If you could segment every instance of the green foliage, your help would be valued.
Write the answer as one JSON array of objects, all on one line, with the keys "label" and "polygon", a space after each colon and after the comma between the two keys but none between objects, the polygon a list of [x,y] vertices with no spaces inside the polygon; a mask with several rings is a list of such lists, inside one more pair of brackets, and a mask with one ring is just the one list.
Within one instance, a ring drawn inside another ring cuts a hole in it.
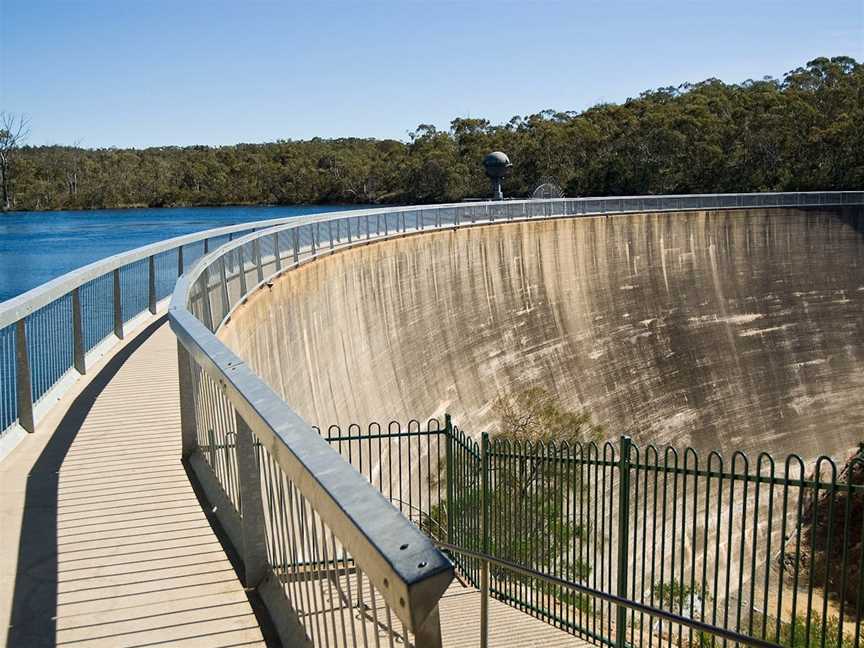
[{"label": "green foliage", "polygon": [[703,602],[707,605],[712,599],[710,594],[699,585],[682,584],[674,577],[671,581],[662,583],[655,583],[652,588],[655,604],[662,609],[678,612],[682,605],[686,608],[690,606],[691,596],[697,611]]},{"label": "green foliage", "polygon": [[564,409],[555,397],[540,387],[529,387],[527,389],[499,397],[492,406],[499,421],[499,429],[495,439],[504,439],[515,442],[527,442],[548,444],[565,442],[570,444],[599,440],[603,435],[604,429],[602,425],[593,424],[590,412],[585,411],[575,412]]},{"label": "green foliage", "polygon": [[506,194],[525,197],[542,176],[558,177],[567,195],[599,195],[852,189],[864,187],[864,65],[843,56],[816,59],[778,79],[727,84],[715,79],[645,92],[621,104],[600,104],[580,113],[547,111],[495,125],[481,119],[454,118],[448,133],[421,123],[406,142],[365,139],[309,140],[213,147],[88,150],[61,146],[24,147],[18,150],[10,187],[14,209],[35,209],[267,203],[433,203],[487,196],[490,188],[480,165],[485,152],[504,149],[514,163],[514,175],[505,182]]},{"label": "green foliage", "polygon": [[[823,632],[823,616],[815,611],[811,611],[808,628],[808,615],[804,613],[794,616],[790,622],[781,622],[780,627],[779,644],[787,648],[813,648],[819,646],[824,646],[834,648],[851,648],[855,645],[854,636],[842,633],[838,616],[830,616],[825,623]],[[765,639],[776,641],[776,619],[770,616],[766,618],[754,612],[754,634],[760,636],[755,630],[765,620],[767,630]]]},{"label": "green foliage", "polygon": [[[562,466],[573,453],[572,444],[597,440],[603,428],[593,424],[587,412],[574,412],[564,409],[553,396],[539,388],[532,387],[498,400],[493,407],[499,418],[498,432],[490,443],[487,499],[491,524],[484,544],[479,521],[482,514],[482,460],[473,441],[458,436],[451,444],[451,501],[446,500],[433,507],[423,528],[439,539],[448,527],[448,515],[455,536],[450,543],[479,551],[486,551],[489,555],[574,582],[583,581],[591,574],[591,566],[579,557],[578,547],[588,531],[575,512],[582,486],[570,471],[563,473]],[[524,586],[537,593],[547,594],[587,612],[593,602],[572,590],[529,578],[493,564],[491,570],[499,590],[510,592],[514,586]],[[471,573],[473,562],[465,559],[462,564]]]}]

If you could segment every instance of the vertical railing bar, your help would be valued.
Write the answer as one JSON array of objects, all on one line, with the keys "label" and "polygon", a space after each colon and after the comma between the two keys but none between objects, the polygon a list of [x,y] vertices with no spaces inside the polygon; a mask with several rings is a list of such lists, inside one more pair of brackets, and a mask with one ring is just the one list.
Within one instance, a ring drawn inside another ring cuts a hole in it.
[{"label": "vertical railing bar", "polygon": [[32,382],[30,358],[27,347],[27,339],[25,319],[23,317],[16,322],[15,340],[16,354],[16,384],[18,417],[19,423],[24,430],[29,433],[35,432],[32,392]]},{"label": "vertical railing bar", "polygon": [[120,268],[113,270],[113,311],[114,333],[117,338],[122,340],[124,336],[122,309],[122,298],[121,285]]},{"label": "vertical railing bar", "polygon": [[86,375],[86,352],[84,336],[83,311],[81,302],[80,287],[76,287],[72,292],[72,330],[73,352],[73,366],[79,374]]},{"label": "vertical railing bar", "polygon": [[[617,595],[622,598],[627,598],[627,564],[629,549],[629,510],[630,488],[630,458],[631,438],[623,435],[620,440],[619,474],[618,529],[618,560]],[[626,642],[626,621],[627,609],[619,604],[617,608],[616,625],[616,648],[625,648]]]},{"label": "vertical railing bar", "polygon": [[150,313],[156,315],[157,305],[156,278],[155,259],[155,255],[148,256],[148,305]]},{"label": "vertical railing bar", "polygon": [[267,544],[261,490],[260,474],[254,446],[254,438],[250,429],[240,414],[235,412],[235,423],[237,450],[237,465],[243,544],[244,586],[248,588],[257,587],[265,578],[267,571]]},{"label": "vertical railing bar", "polygon": [[[490,513],[489,492],[489,433],[483,432],[481,438],[481,507],[482,511],[481,522],[482,553],[489,556],[489,517]],[[488,648],[489,620],[488,616],[489,592],[489,560],[483,560],[481,564],[480,586],[481,594],[480,627],[480,648]]]}]

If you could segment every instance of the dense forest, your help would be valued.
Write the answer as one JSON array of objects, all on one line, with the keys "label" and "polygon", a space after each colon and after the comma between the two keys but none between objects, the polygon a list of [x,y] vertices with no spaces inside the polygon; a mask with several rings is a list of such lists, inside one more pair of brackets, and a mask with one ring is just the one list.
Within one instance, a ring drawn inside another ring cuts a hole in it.
[{"label": "dense forest", "polygon": [[861,189],[864,185],[864,66],[849,57],[818,58],[778,79],[768,78],[729,85],[716,79],[647,91],[621,104],[600,104],[581,112],[544,111],[496,125],[482,119],[456,118],[447,133],[422,123],[405,141],[365,139],[319,139],[214,147],[201,146],[94,150],[63,146],[22,146],[11,152],[7,171],[10,208],[22,210],[185,205],[331,203],[422,203],[452,201],[488,195],[489,188],[480,163],[485,152],[504,150],[514,164],[514,174],[504,185],[508,196],[526,196],[543,176],[555,178],[568,196],[829,189]]}]

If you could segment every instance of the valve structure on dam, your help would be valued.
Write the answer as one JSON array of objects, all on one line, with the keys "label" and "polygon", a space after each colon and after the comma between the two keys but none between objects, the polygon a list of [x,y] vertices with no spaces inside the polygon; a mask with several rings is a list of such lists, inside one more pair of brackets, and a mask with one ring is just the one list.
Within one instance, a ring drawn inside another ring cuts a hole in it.
[{"label": "valve structure on dam", "polygon": [[[75,468],[99,467],[109,480],[141,447],[119,454],[103,439],[107,429],[131,429],[166,446],[166,466],[182,459],[198,495],[183,495],[217,529],[236,566],[205,573],[194,549],[177,555],[185,536],[136,560],[148,570],[184,570],[145,580],[182,588],[199,575],[226,596],[253,590],[266,611],[266,631],[285,645],[345,646],[642,645],[704,646],[726,641],[752,646],[859,645],[864,614],[864,455],[860,450],[864,405],[864,191],[508,201],[365,210],[235,226],[158,244],[95,264],[0,306],[0,373],[0,443],[5,465],[22,476],[20,542],[10,582],[10,644],[49,633],[55,643],[143,639],[144,630],[105,610],[99,637],[78,622],[94,586],[118,607],[162,622],[153,628],[197,627],[195,636],[210,636],[221,606],[236,606],[245,632],[260,631],[250,610],[234,599],[213,601],[213,613],[171,621],[134,576],[96,550],[103,528],[123,543],[140,533],[118,501],[108,508],[92,505],[110,485],[89,484]],[[590,436],[561,439],[509,437],[496,402],[523,394],[546,393],[565,412],[588,412],[598,426]],[[34,574],[54,585],[48,596],[35,596]],[[41,454],[30,449],[42,433],[52,437]],[[56,620],[48,630],[34,626],[41,613]],[[168,384],[175,400],[149,396]],[[251,645],[263,636],[235,635]],[[201,590],[202,609],[214,592]]]}]

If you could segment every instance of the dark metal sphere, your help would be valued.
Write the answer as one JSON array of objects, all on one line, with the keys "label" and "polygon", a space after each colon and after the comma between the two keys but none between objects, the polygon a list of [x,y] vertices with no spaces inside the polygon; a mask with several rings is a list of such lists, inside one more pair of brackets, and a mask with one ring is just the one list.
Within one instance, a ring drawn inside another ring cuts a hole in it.
[{"label": "dark metal sphere", "polygon": [[507,155],[499,151],[487,154],[484,158],[483,163],[487,175],[491,178],[499,178],[507,176],[511,171],[512,165]]}]

